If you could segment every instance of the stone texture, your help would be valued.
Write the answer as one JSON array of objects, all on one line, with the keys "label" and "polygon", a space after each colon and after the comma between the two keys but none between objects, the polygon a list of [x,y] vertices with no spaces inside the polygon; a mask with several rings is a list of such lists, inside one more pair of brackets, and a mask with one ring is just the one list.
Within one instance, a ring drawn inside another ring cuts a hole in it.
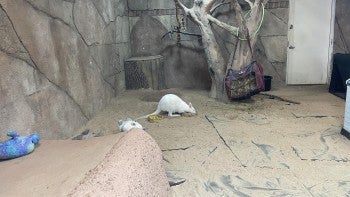
[{"label": "stone texture", "polygon": [[118,52],[117,53],[119,56],[119,61],[120,59],[119,66],[120,66],[119,68],[124,72],[117,73],[116,78],[116,84],[117,90],[125,90],[125,79],[124,64],[124,60],[130,57],[131,52],[130,47],[130,43],[119,43],[117,44],[116,44]]},{"label": "stone texture", "polygon": [[130,41],[129,34],[129,21],[128,17],[116,17],[116,34],[115,32],[116,37],[115,39],[117,43],[125,42],[129,42]]},{"label": "stone texture", "polygon": [[[259,35],[262,36],[274,36],[287,35],[288,28],[288,24],[282,19],[275,14],[268,10],[266,10],[265,13],[265,18],[260,31],[259,30]],[[285,12],[288,12],[287,8],[286,10],[285,8]]]},{"label": "stone texture", "polygon": [[97,45],[91,46],[89,47],[91,55],[100,67],[102,76],[107,83],[116,90],[117,90],[116,82],[117,78],[117,75],[121,73],[122,72],[122,68],[120,63],[120,59],[119,55],[118,50],[115,44],[107,44],[105,45]]},{"label": "stone texture", "polygon": [[[38,68],[49,80],[63,89],[80,105],[84,113],[88,117],[92,117],[94,113],[103,108],[114,93],[112,89],[102,80],[100,71],[92,57],[90,56],[88,48],[80,37],[68,26],[57,20],[50,18],[45,15],[38,13],[22,0],[16,0],[16,4],[10,3],[2,3],[13,22],[16,30],[32,57]],[[16,13],[28,13],[28,16],[24,17]]]},{"label": "stone texture", "polygon": [[147,10],[148,8],[148,0],[141,0],[143,1],[137,0],[127,0],[127,4],[129,9],[132,10]]},{"label": "stone texture", "polygon": [[261,40],[267,56],[267,59],[271,62],[286,62],[287,58],[287,52],[288,42],[286,36],[276,36],[274,37],[261,37]]},{"label": "stone texture", "polygon": [[115,14],[114,10],[115,4],[116,3],[115,0],[91,0],[98,12],[101,17],[102,15],[103,20],[108,24],[110,22],[115,21]]},{"label": "stone texture", "polygon": [[0,131],[5,131],[0,133],[0,139],[5,137],[6,131],[17,129],[22,134],[28,134],[37,131],[45,139],[59,139],[66,138],[70,136],[69,132],[79,127],[88,120],[81,111],[80,107],[63,90],[49,82],[42,74],[22,60],[17,59],[0,52],[0,106],[1,110],[0,117]]},{"label": "stone texture", "polygon": [[148,0],[148,8],[157,9],[175,9],[175,4],[173,0]]},{"label": "stone texture", "polygon": [[115,26],[107,24],[96,8],[93,2],[89,1],[81,0],[76,0],[74,7],[74,21],[77,28],[87,45],[98,44],[105,44],[114,43],[115,33]]},{"label": "stone texture", "polygon": [[190,41],[188,45],[184,45],[179,47],[175,45],[167,47],[162,53],[165,58],[165,67],[166,85],[168,88],[183,87],[187,88],[208,89],[210,88],[211,84],[210,78],[208,70],[208,66],[205,58],[204,51],[187,46],[191,44]]},{"label": "stone texture", "polygon": [[39,11],[44,12],[49,15],[55,18],[57,18],[63,21],[68,24],[72,27],[74,27],[72,12],[73,6],[72,2],[69,2],[61,0],[27,0],[28,3],[35,9]]},{"label": "stone texture", "polygon": [[146,17],[141,17],[140,19],[133,27],[130,34],[131,52],[132,56],[144,56],[159,55],[162,50],[163,50],[164,46],[162,42],[161,38],[167,31],[165,27],[157,20],[155,18],[148,16],[144,16]]},{"label": "stone texture", "polygon": [[127,0],[114,0],[116,1],[114,11],[115,9],[115,15],[118,16],[123,16],[127,15],[127,8],[128,10],[127,4]]},{"label": "stone texture", "polygon": [[289,16],[289,9],[287,8],[278,8],[274,9],[271,9],[269,10],[271,14],[275,16],[277,18],[282,21],[286,24],[288,24]]},{"label": "stone texture", "polygon": [[22,59],[28,63],[33,66],[33,63],[24,47],[22,46],[20,41],[17,36],[10,21],[5,12],[1,7],[0,9],[0,50],[16,58]]},{"label": "stone texture", "polygon": [[144,131],[139,129],[134,129],[121,135],[124,135],[119,142],[115,144],[104,160],[95,168],[88,173],[81,183],[71,192],[70,196],[153,196],[170,196],[170,190],[163,163],[162,152],[152,137]]},{"label": "stone texture", "polygon": [[[83,125],[87,119],[91,118],[100,110],[104,108],[117,91],[122,91],[124,87],[121,82],[123,60],[119,60],[120,50],[124,59],[130,48],[119,49],[115,42],[116,23],[111,12],[116,2],[104,1],[97,9],[91,1],[64,1],[56,0],[52,1],[36,0],[25,1],[21,0],[10,1],[6,0],[0,0],[0,47],[1,55],[10,57],[15,59],[14,67],[23,64],[18,60],[23,60],[32,71],[26,71],[15,81],[26,81],[34,72],[40,82],[34,81],[26,84],[26,89],[33,91],[33,96],[27,97],[22,95],[31,95],[20,86],[16,87],[12,96],[2,94],[1,104],[4,109],[0,118],[2,135],[3,137],[8,129],[15,129],[24,134],[37,130],[46,139],[54,139],[71,137],[73,130]],[[12,87],[10,83],[3,82],[0,87],[5,91]],[[9,102],[12,98],[16,98],[17,102]],[[111,21],[107,24],[104,19]],[[1,64],[0,69],[6,68]]]},{"label": "stone texture", "polygon": [[176,16],[174,15],[164,15],[160,16],[157,16],[153,17],[160,21],[162,24],[168,31],[173,30],[174,25],[175,26],[178,26],[176,19]]}]

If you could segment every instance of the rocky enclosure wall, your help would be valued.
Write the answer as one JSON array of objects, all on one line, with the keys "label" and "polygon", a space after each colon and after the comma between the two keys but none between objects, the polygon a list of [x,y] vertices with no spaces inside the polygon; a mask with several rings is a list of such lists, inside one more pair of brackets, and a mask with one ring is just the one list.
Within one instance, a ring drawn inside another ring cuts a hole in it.
[{"label": "rocky enclosure wall", "polygon": [[[128,0],[130,28],[131,52],[131,56],[150,55],[156,55],[160,54],[164,56],[166,60],[165,68],[166,78],[166,83],[168,87],[179,87],[200,88],[209,89],[211,83],[203,48],[200,37],[181,34],[181,42],[178,46],[176,33],[170,33],[178,24],[176,18],[175,4],[173,0],[146,0],[142,1],[132,0]],[[288,11],[289,4],[288,0],[271,0],[267,6],[265,12],[265,20],[260,32],[257,55],[257,59],[263,63],[266,74],[273,75],[275,83],[283,83],[285,79],[285,67],[287,55],[286,51],[287,45]],[[218,27],[214,27],[217,40],[222,48],[221,52],[227,60],[231,51],[236,41],[228,33]],[[198,27],[189,18],[184,18],[184,26],[181,31],[196,34],[200,34]],[[228,12],[228,6],[223,6],[215,15],[221,20],[232,23],[233,19],[233,15]],[[183,3],[190,7],[193,0],[182,0]]]},{"label": "rocky enclosure wall", "polygon": [[109,103],[110,99],[124,88],[123,67],[123,60],[129,56],[129,37],[128,18],[125,14],[127,9],[125,1],[121,0],[0,0],[0,134],[0,138],[4,136],[9,129],[19,130],[23,134],[38,131],[44,139],[59,139],[71,137],[71,132],[85,123]]},{"label": "rocky enclosure wall", "polygon": [[[0,0],[0,139],[4,138],[7,131],[13,129],[17,130],[24,134],[37,131],[46,139],[58,139],[71,137],[73,130],[83,125],[97,112],[106,106],[112,97],[124,90],[125,84],[123,64],[125,59],[136,56],[163,55],[165,59],[165,75],[167,87],[196,88],[209,89],[211,83],[200,37],[195,35],[180,35],[181,42],[177,44],[177,35],[170,32],[178,25],[175,15],[176,11],[173,0]],[[259,34],[256,51],[256,57],[264,66],[265,74],[273,76],[273,85],[284,84],[287,54],[288,0],[270,0],[265,10],[265,19]],[[350,17],[349,12],[350,2],[346,0],[337,0],[334,46],[334,52],[349,53]],[[221,47],[221,53],[227,59],[236,41],[226,32],[218,27],[214,27],[217,40]],[[195,34],[200,34],[198,27],[185,17],[182,31]],[[232,16],[224,6],[217,11],[217,16],[220,20],[232,22]],[[194,0],[182,0],[188,7]]]}]

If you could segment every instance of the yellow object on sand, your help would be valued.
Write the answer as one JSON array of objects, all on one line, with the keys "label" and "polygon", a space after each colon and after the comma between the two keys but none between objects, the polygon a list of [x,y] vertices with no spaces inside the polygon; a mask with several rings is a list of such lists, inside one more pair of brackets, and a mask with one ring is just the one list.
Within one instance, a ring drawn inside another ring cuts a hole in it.
[{"label": "yellow object on sand", "polygon": [[163,116],[158,114],[159,115],[151,115],[147,117],[147,120],[152,123],[157,122],[158,122],[164,118]]}]

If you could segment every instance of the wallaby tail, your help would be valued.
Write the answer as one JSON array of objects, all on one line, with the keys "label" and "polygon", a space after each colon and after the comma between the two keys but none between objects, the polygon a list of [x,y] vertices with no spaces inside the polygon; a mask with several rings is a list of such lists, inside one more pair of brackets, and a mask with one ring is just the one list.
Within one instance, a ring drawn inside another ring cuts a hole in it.
[{"label": "wallaby tail", "polygon": [[157,109],[156,111],[150,114],[137,118],[134,120],[144,119],[148,117],[149,116],[159,114],[161,111]]}]

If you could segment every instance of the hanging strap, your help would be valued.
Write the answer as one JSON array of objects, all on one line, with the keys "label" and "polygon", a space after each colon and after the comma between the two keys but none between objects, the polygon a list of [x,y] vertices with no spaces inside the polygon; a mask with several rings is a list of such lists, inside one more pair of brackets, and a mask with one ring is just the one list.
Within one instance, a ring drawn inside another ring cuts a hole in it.
[{"label": "hanging strap", "polygon": [[249,46],[250,52],[252,56],[252,59],[254,59],[253,48],[252,50],[250,35],[249,34],[249,30],[247,30],[247,41]]},{"label": "hanging strap", "polygon": [[231,68],[233,68],[233,64],[235,55],[237,50],[239,41],[240,41],[238,37],[237,38],[237,39],[234,51],[235,52],[231,53],[230,60],[230,64],[231,62],[230,67]]}]

